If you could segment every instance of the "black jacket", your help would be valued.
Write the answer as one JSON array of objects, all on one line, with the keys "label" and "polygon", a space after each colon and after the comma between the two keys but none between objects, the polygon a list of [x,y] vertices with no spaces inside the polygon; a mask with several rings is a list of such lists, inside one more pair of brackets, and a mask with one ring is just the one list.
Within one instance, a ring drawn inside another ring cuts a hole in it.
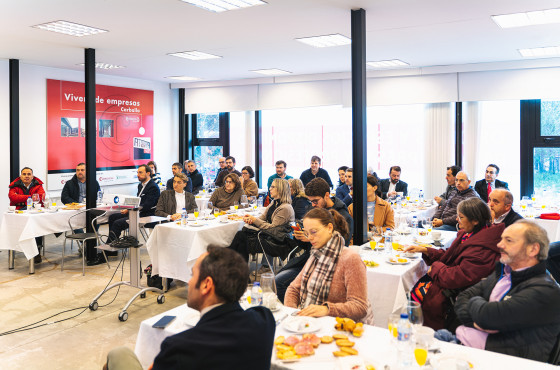
[{"label": "black jacket", "polygon": [[[476,182],[474,187],[475,191],[479,194],[480,198],[486,202],[487,204],[488,200],[487,187],[487,183],[485,179],[483,179]],[[495,182],[495,188],[502,188],[509,189],[508,187],[508,183],[496,179]]]},{"label": "black jacket", "polygon": [[349,234],[347,238],[345,238],[345,245],[348,246],[352,238],[353,232],[353,219],[351,215],[349,214],[347,206],[339,199],[335,197],[331,197],[331,199],[334,203],[332,209],[336,210],[339,213],[344,217],[347,222],[349,230]]},{"label": "black jacket", "polygon": [[[192,180],[191,182],[190,176],[189,178],[187,174],[188,179],[187,186],[186,184],[185,190],[186,192],[193,193],[192,189],[193,185]],[[173,185],[174,177],[173,177],[169,179],[166,184],[166,190],[173,190]]]},{"label": "black jacket", "polygon": [[320,177],[324,179],[331,189],[333,186],[332,182],[329,175],[327,171],[320,167],[316,175],[313,175],[313,174],[310,168],[304,171],[303,171],[301,175],[300,174],[300,179],[305,187],[309,182],[315,178]]},{"label": "black jacket", "polygon": [[516,212],[512,209],[511,209],[507,216],[504,218],[503,223],[504,223],[506,228],[518,220],[524,218]]},{"label": "black jacket", "polygon": [[[381,196],[385,201],[387,198],[387,194],[389,190],[390,183],[390,179],[386,178],[379,181],[379,187],[382,194]],[[408,192],[407,189],[408,185],[405,181],[400,180],[399,181],[396,185],[395,191],[398,192],[403,192],[404,196],[406,196]]]},{"label": "black jacket", "polygon": [[192,185],[192,191],[190,191],[194,194],[197,194],[203,187],[203,183],[204,183],[202,174],[196,169],[194,169],[196,170],[188,175],[191,181]]},{"label": "black jacket", "polygon": [[160,191],[158,186],[153,179],[150,179],[141,195],[139,194],[142,189],[142,185],[141,182],[138,186],[137,196],[141,196],[140,205],[141,209],[139,213],[139,217],[154,216],[155,214],[156,206],[158,202],[160,194]]},{"label": "black jacket", "polygon": [[299,220],[303,219],[303,217],[307,212],[310,209],[311,205],[310,201],[305,197],[301,196],[297,196],[299,197],[292,197],[292,206],[294,210],[295,220]]},{"label": "black jacket", "polygon": [[474,322],[484,329],[495,330],[500,332],[488,336],[485,349],[491,351],[544,362],[548,361],[552,349],[560,332],[560,288],[546,273],[546,265],[544,260],[536,265],[523,271],[512,271],[512,287],[499,302],[488,302],[492,290],[503,274],[504,265],[498,263],[494,272],[487,279],[483,280],[460,294],[456,300],[455,311],[460,321],[466,326],[473,327]]},{"label": "black jacket", "polygon": [[261,370],[270,368],[275,330],[275,321],[273,315],[267,308],[260,306],[243,310],[237,302],[224,304],[207,312],[194,327],[167,338],[161,343],[161,350],[154,361],[153,370],[190,369],[220,370],[225,369]]},{"label": "black jacket", "polygon": [[[79,181],[75,174],[70,180],[66,182],[63,188],[61,195],[61,202],[64,204],[73,203],[78,203],[80,194],[79,189]],[[100,191],[100,187],[98,182],[99,181],[95,180],[97,191]]]}]

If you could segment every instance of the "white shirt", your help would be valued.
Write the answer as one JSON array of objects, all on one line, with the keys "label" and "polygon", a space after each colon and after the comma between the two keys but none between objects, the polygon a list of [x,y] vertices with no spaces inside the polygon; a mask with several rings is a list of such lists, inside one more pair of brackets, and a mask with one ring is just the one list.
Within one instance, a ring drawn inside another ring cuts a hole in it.
[{"label": "white shirt", "polygon": [[177,205],[176,209],[176,213],[182,213],[183,208],[185,208],[185,192],[183,191],[184,192],[180,193],[175,192],[176,205]]},{"label": "white shirt", "polygon": [[511,209],[499,217],[494,220],[494,224],[497,224],[502,223],[507,216],[511,211]]},{"label": "white shirt", "polygon": [[142,188],[138,195],[139,198],[142,194],[144,190],[146,185],[150,180],[148,180],[143,183],[142,184]]},{"label": "white shirt", "polygon": [[388,188],[388,193],[395,192],[396,192],[396,184],[393,184],[390,180],[389,190]]}]

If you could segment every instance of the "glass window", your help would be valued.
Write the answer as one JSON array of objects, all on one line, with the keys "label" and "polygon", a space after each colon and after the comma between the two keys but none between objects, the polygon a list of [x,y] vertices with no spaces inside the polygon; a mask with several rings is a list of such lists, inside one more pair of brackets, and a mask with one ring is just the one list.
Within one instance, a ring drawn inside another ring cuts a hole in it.
[{"label": "glass window", "polygon": [[541,101],[541,127],[540,131],[542,136],[560,136],[560,101]]},{"label": "glass window", "polygon": [[197,134],[197,138],[201,139],[204,138],[219,138],[219,113],[212,113],[210,114],[197,114],[196,119]]},{"label": "glass window", "polygon": [[230,155],[234,156],[236,160],[236,169],[241,172],[241,169],[245,166],[251,166],[255,171],[254,160],[254,119],[255,115],[254,111],[241,112],[231,112],[229,116],[230,118],[229,124],[230,132]]},{"label": "glass window", "polygon": [[197,168],[202,175],[204,179],[204,184],[208,184],[214,181],[216,177],[219,166],[217,159],[223,155],[223,146],[195,146],[194,151],[194,156],[197,166]]},{"label": "glass window", "polygon": [[560,190],[559,183],[560,185],[560,148],[544,148],[534,148],[534,162],[533,166],[534,174],[534,192],[542,196],[544,191],[556,193]]}]

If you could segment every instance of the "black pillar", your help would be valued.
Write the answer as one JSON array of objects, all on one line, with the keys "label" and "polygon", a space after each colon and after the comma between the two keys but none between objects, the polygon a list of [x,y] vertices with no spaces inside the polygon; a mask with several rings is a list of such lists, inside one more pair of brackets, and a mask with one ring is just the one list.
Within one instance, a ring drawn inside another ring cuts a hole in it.
[{"label": "black pillar", "polygon": [[352,147],[353,165],[353,209],[354,227],[353,240],[354,244],[360,245],[367,241],[367,234],[368,230],[367,219],[367,148],[366,87],[366,42],[365,9],[351,10],[351,37],[352,41],[351,52],[352,56],[351,60],[352,72],[352,131],[353,143]]},{"label": "black pillar", "polygon": [[179,122],[179,162],[184,165],[184,161],[188,159],[187,148],[187,141],[188,141],[187,137],[188,131],[186,123],[185,110],[185,88],[180,88],[178,97],[179,101],[179,118],[178,116]]},{"label": "black pillar", "polygon": [[[95,66],[95,49],[86,48],[85,51],[85,121],[86,125],[85,138],[86,178],[86,209],[96,208],[97,193],[96,178],[96,106],[96,89]],[[87,244],[86,253],[86,257],[88,261],[92,261],[97,255],[96,244],[94,240],[89,240]],[[86,228],[88,233],[93,232],[91,221],[92,217],[88,211],[86,219],[87,223]]]},{"label": "black pillar", "polygon": [[455,165],[461,168],[463,164],[462,153],[462,143],[463,125],[462,102],[456,102],[455,107]]},{"label": "black pillar", "polygon": [[20,155],[19,132],[20,117],[19,114],[19,60],[15,59],[9,59],[9,92],[10,126],[9,134],[10,136],[10,181],[12,181],[18,177],[20,173]]},{"label": "black pillar", "polygon": [[254,121],[255,129],[255,163],[255,180],[260,188],[264,187],[263,186],[262,179],[262,116],[261,111],[255,111],[255,123]]}]

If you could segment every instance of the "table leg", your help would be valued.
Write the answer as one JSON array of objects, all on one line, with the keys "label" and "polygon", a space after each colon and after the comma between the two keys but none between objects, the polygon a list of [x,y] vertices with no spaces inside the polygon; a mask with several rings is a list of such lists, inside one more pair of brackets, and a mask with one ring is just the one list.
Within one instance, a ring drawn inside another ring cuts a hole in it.
[{"label": "table leg", "polygon": [[34,274],[35,272],[35,267],[34,258],[31,258],[29,261],[29,274]]},{"label": "table leg", "polygon": [[9,269],[14,269],[15,251],[13,250],[9,250],[8,263],[9,261]]}]

